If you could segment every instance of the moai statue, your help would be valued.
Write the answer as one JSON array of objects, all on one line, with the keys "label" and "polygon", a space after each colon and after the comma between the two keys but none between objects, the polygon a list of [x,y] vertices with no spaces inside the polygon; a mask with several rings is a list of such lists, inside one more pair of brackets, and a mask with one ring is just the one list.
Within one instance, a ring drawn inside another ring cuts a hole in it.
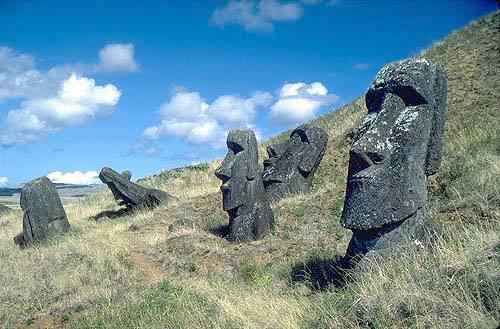
[{"label": "moai statue", "polygon": [[368,111],[355,136],[350,152],[347,188],[341,224],[354,232],[346,254],[347,258],[372,254],[382,255],[406,245],[421,243],[431,237],[437,228],[437,224],[428,216],[425,206],[427,198],[427,177],[437,172],[441,156],[446,106],[447,80],[443,68],[424,59],[411,59],[388,64],[378,73],[365,98]]},{"label": "moai statue", "polygon": [[125,171],[121,174],[108,167],[103,167],[99,175],[100,180],[107,185],[113,194],[116,202],[120,205],[124,205],[128,208],[142,207],[151,208],[175,198],[167,193],[160,190],[143,187],[130,181],[132,175],[130,171]]},{"label": "moai statue", "polygon": [[23,232],[14,238],[14,242],[23,247],[63,234],[69,231],[70,227],[65,211],[54,184],[47,177],[40,177],[24,185],[21,191],[20,206],[24,212],[23,219]]},{"label": "moai statue", "polygon": [[254,133],[250,130],[232,130],[227,137],[227,142],[228,152],[219,168],[215,171],[215,175],[222,181],[221,189],[223,200],[223,209],[229,214],[229,232],[228,239],[232,241],[243,242],[247,242],[263,238],[274,225],[274,215],[270,207],[264,187],[258,161],[257,141]]},{"label": "moai statue", "polygon": [[301,192],[306,192],[310,187],[312,180],[325,152],[328,140],[328,135],[323,129],[308,124],[304,124],[294,129],[291,134],[289,139],[282,143],[268,146],[267,151],[269,159],[264,161],[263,179],[266,192],[273,199],[278,199],[286,195]]}]

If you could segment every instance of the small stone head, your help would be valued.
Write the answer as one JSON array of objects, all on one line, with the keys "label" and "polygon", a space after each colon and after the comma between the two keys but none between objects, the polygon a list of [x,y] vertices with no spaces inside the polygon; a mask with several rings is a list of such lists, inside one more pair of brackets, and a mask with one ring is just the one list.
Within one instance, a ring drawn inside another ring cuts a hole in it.
[{"label": "small stone head", "polygon": [[215,174],[222,182],[221,188],[223,199],[223,209],[226,211],[234,210],[243,205],[251,201],[254,197],[249,182],[255,180],[259,172],[257,142],[255,135],[252,130],[233,130],[228,134],[227,141],[227,145],[228,151],[221,165],[216,169]]},{"label": "small stone head", "polygon": [[308,188],[315,172],[320,163],[325,151],[328,139],[327,133],[320,128],[308,124],[304,124],[294,129],[291,134],[289,139],[282,143],[268,146],[267,151],[269,159],[264,161],[263,181],[266,191],[273,196],[279,196],[289,192],[295,192],[302,191]]},{"label": "small stone head", "polygon": [[130,171],[127,170],[120,174],[114,170],[108,167],[103,167],[99,175],[100,180],[109,187],[116,201],[119,205],[123,205],[127,203],[126,196],[122,194],[117,186],[121,186],[120,182],[130,181],[132,175]]},{"label": "small stone head", "polygon": [[423,206],[427,197],[427,176],[437,172],[441,155],[446,103],[446,76],[441,66],[431,63],[425,59],[410,59],[386,65],[377,75],[365,98],[368,111],[355,136],[350,152],[348,179],[342,222],[345,227],[360,230],[379,228],[386,224],[398,222],[410,216]]}]

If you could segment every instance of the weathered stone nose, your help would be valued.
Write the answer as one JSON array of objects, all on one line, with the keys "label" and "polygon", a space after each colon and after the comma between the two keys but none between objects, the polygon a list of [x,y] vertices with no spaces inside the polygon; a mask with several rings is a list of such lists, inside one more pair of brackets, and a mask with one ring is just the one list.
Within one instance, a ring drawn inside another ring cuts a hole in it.
[{"label": "weathered stone nose", "polygon": [[228,167],[227,169],[223,162],[223,164],[222,165],[218,167],[215,171],[215,176],[221,180],[223,181],[223,183],[227,182],[230,178],[230,172]]},{"label": "weathered stone nose", "polygon": [[271,145],[266,148],[269,157],[271,158],[275,157],[276,158],[282,155],[281,154],[279,147],[275,145]]},{"label": "weathered stone nose", "polygon": [[384,155],[379,152],[368,151],[364,151],[354,147],[350,150],[350,155],[349,170],[352,176],[364,170],[373,165],[380,164],[385,159]]}]

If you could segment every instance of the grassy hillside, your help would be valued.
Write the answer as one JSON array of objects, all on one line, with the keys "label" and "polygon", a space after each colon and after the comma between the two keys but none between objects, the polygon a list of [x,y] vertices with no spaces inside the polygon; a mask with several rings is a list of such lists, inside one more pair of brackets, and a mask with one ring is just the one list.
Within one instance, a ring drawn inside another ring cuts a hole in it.
[{"label": "grassy hillside", "polygon": [[[162,189],[178,197],[179,201],[152,211],[139,211],[118,217],[111,216],[117,209],[109,192],[95,195],[66,207],[72,230],[68,236],[23,251],[12,244],[12,238],[21,228],[20,212],[0,216],[0,327],[31,327],[66,326],[78,328],[428,328],[496,328],[500,319],[500,133],[498,128],[500,99],[500,14],[496,12],[458,31],[419,54],[444,65],[448,75],[448,113],[442,169],[430,181],[429,209],[433,217],[443,224],[445,233],[432,250],[415,250],[397,260],[373,265],[370,272],[352,274],[354,279],[341,288],[331,284],[332,266],[337,256],[343,255],[350,237],[350,231],[340,228],[339,221],[343,203],[350,137],[366,111],[362,98],[314,121],[330,133],[329,145],[310,193],[288,198],[272,204],[277,224],[275,231],[263,240],[247,244],[233,245],[212,232],[227,222],[226,214],[221,210],[220,183],[212,174],[218,163],[211,163],[160,174],[144,180],[144,184]],[[282,134],[267,143],[286,137]]]}]

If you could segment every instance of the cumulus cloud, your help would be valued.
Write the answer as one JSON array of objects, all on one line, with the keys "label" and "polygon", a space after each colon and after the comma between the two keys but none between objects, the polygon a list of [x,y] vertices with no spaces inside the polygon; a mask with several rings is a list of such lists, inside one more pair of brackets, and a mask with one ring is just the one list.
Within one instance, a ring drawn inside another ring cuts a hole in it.
[{"label": "cumulus cloud", "polygon": [[135,72],[141,68],[134,58],[134,53],[135,49],[133,44],[129,43],[126,44],[118,43],[116,44],[108,44],[103,47],[99,52],[100,62],[96,66],[95,70],[99,71],[118,72],[116,71]]},{"label": "cumulus cloud", "polygon": [[269,116],[274,123],[282,125],[298,124],[311,119],[315,117],[322,106],[328,105],[338,101],[339,97],[333,94],[329,94],[327,89],[321,82],[314,82],[310,84],[301,82],[295,83],[287,83],[282,86],[280,91],[278,100],[271,106]]},{"label": "cumulus cloud", "polygon": [[8,47],[0,47],[0,102],[10,99],[21,98],[30,98],[41,97],[54,90],[56,90],[61,80],[68,75],[67,68],[62,66],[55,67],[46,72],[41,72],[35,68],[35,62],[34,57],[28,54],[19,53]]},{"label": "cumulus cloud", "polygon": [[173,95],[169,101],[161,105],[159,111],[163,118],[160,124],[149,127],[143,132],[143,136],[146,141],[153,141],[168,136],[176,136],[189,144],[198,145],[207,145],[213,148],[220,148],[225,146],[224,141],[229,130],[244,127],[251,127],[251,122],[255,117],[257,108],[267,106],[272,102],[271,94],[263,92],[255,92],[250,98],[245,98],[235,95],[224,95],[219,97],[209,105],[198,92],[180,91]]},{"label": "cumulus cloud", "polygon": [[0,176],[0,187],[4,187],[6,186],[8,182],[8,178],[6,177]]},{"label": "cumulus cloud", "polygon": [[108,84],[104,86],[96,85],[94,79],[72,75],[62,82],[58,95],[54,97],[30,99],[22,102],[20,108],[9,111],[6,120],[7,130],[0,135],[0,144],[8,146],[16,143],[40,141],[49,133],[67,127],[84,124],[88,122],[95,117],[110,114],[122,94],[114,85]]},{"label": "cumulus cloud", "polygon": [[0,47],[0,101],[8,99],[20,99],[21,101],[17,107],[9,111],[3,121],[5,126],[0,135],[0,145],[7,146],[19,143],[34,142],[42,140],[47,134],[64,128],[87,123],[96,117],[111,113],[119,100],[121,93],[113,84],[97,85],[94,79],[74,73],[70,65],[57,66],[45,72],[36,69],[33,56],[19,53],[8,47]]},{"label": "cumulus cloud", "polygon": [[83,185],[98,184],[101,182],[98,178],[98,173],[94,171],[83,172],[79,171],[69,172],[63,173],[59,171],[55,171],[48,174],[45,176],[49,179],[54,183],[70,184],[79,185]]},{"label": "cumulus cloud", "polygon": [[223,7],[217,8],[212,15],[211,22],[216,25],[222,27],[229,24],[237,24],[243,26],[244,29],[250,31],[273,31],[273,22],[295,21],[303,15],[303,9],[298,3],[294,2],[284,3],[277,0],[262,0],[258,1],[242,0],[231,0]]}]

